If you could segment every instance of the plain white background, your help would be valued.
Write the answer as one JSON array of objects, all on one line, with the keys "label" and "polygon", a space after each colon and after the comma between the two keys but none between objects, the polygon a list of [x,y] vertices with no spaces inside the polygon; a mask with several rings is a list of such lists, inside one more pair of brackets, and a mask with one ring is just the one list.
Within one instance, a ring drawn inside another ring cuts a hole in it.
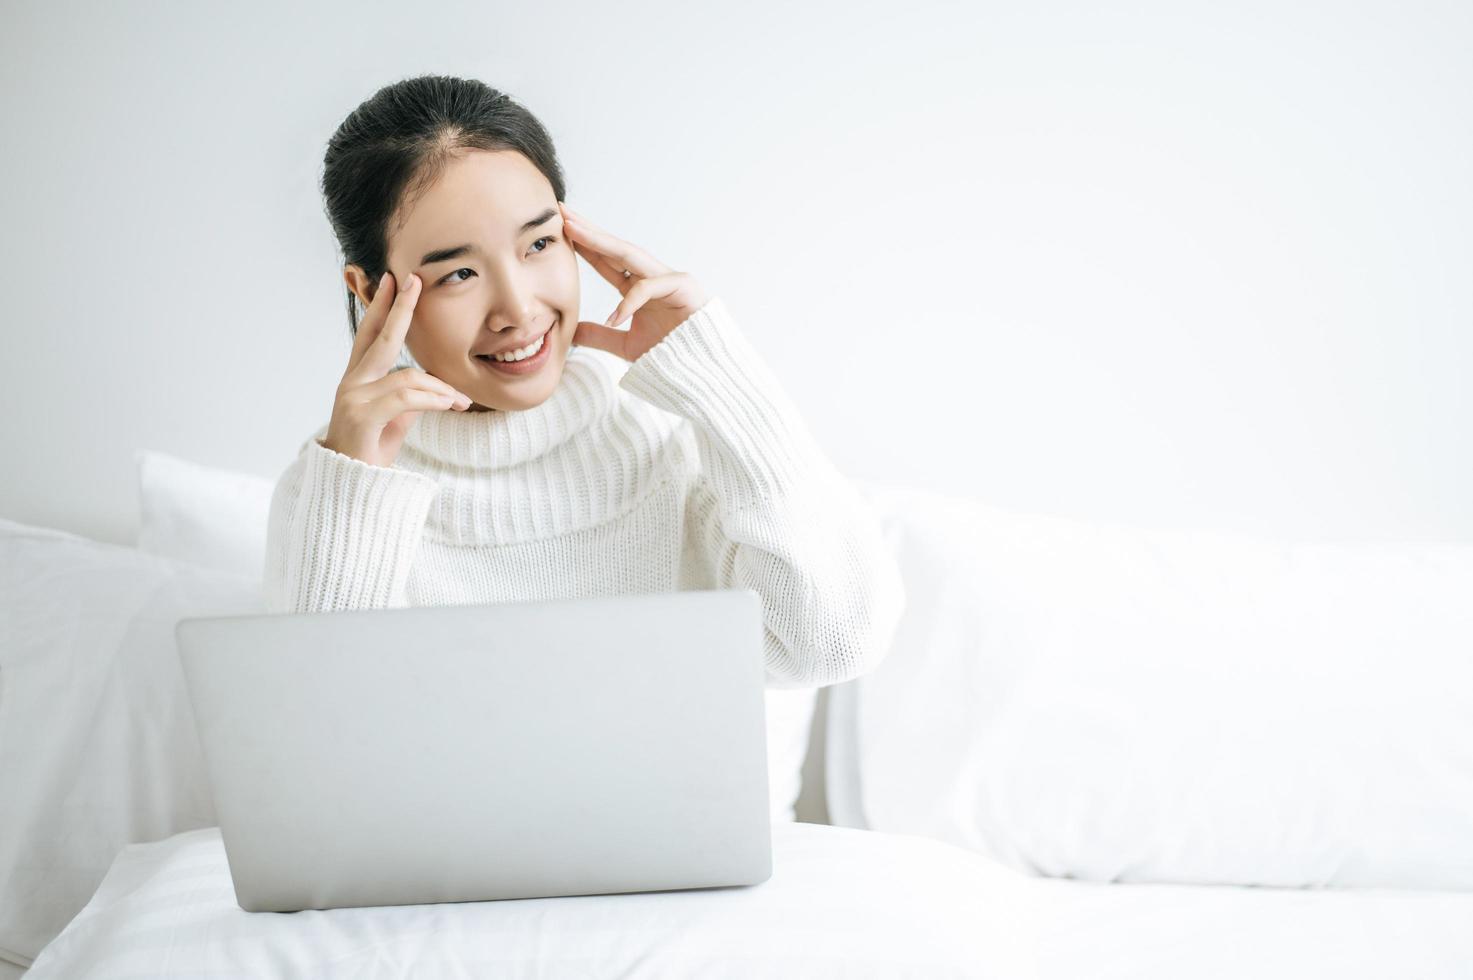
[{"label": "plain white background", "polygon": [[[1472,324],[1473,9],[1458,2],[817,3],[720,5],[621,3],[260,4],[27,2],[0,11],[5,377],[0,514],[127,544],[137,531],[134,449],[150,448],[274,479],[327,414],[349,350],[340,265],[316,189],[325,141],[344,115],[382,84],[427,71],[481,77],[540,116],[558,144],[573,208],[724,295],[842,471],[860,478],[924,485],[1008,507],[1167,526],[1208,526],[1309,538],[1473,539]],[[584,319],[603,320],[617,294],[584,267]]]}]

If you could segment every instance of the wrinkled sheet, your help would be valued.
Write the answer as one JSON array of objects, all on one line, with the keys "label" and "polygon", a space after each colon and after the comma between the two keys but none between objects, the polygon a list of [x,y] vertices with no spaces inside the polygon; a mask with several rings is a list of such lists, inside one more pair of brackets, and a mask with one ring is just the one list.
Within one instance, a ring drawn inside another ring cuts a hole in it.
[{"label": "wrinkled sheet", "polygon": [[252,914],[237,907],[218,827],[191,831],[121,851],[90,903],[39,956],[27,979],[106,977],[388,977],[687,978],[1075,978],[1302,978],[1306,976],[1464,978],[1473,974],[1473,893],[1368,889],[1312,890],[1161,884],[1109,884],[1028,876],[977,853],[933,839],[803,823],[773,825],[774,877],[756,886],[683,891]]}]

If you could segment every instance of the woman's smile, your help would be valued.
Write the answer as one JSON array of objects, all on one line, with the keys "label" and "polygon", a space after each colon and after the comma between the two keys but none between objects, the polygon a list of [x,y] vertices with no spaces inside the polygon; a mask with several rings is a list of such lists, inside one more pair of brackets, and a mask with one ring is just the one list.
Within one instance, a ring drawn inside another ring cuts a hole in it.
[{"label": "woman's smile", "polygon": [[475,355],[476,360],[493,370],[505,375],[522,376],[535,373],[550,360],[555,331],[561,320],[560,315],[536,343],[540,343],[540,347],[530,356],[514,361],[499,361],[488,355]]}]

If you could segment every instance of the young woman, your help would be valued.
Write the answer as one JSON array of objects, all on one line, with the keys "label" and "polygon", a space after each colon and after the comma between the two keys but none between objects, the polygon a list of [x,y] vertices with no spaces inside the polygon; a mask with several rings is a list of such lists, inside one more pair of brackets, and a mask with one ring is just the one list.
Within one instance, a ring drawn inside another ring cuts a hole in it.
[{"label": "young woman", "polygon": [[[867,502],[823,455],[785,393],[719,297],[709,297],[699,282],[567,209],[563,177],[548,132],[524,107],[479,81],[427,75],[386,86],[349,114],[329,141],[322,183],[327,213],[343,255],[352,348],[327,424],[305,443],[277,484],[271,505],[266,575],[267,611],[290,612],[459,604],[702,589],[751,588],[763,598],[768,687],[817,687],[843,681],[872,669],[886,653],[905,602],[900,573]],[[579,321],[579,256],[623,297],[605,323]],[[407,352],[413,366],[394,368]]]}]

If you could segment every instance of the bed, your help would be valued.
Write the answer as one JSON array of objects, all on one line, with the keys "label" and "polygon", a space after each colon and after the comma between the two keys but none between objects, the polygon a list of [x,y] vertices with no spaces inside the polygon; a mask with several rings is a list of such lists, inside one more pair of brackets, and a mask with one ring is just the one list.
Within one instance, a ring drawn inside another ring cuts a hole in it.
[{"label": "bed", "polygon": [[1163,531],[1014,512],[914,488],[859,482],[879,512],[907,582],[907,610],[886,660],[864,677],[768,703],[775,873],[759,886],[638,894],[253,914],[236,906],[171,639],[179,617],[256,611],[257,486],[248,478],[157,459],[143,481],[146,518],[138,547],[110,545],[58,531],[1,520],[4,644],[0,663],[0,977],[398,976],[613,977],[1171,977],[1473,977],[1473,580],[1473,546],[1447,543],[1306,543],[1194,531]]},{"label": "bed", "polygon": [[1329,891],[1156,884],[1103,884],[1028,876],[964,850],[925,838],[794,822],[774,826],[774,877],[757,886],[639,894],[276,913],[247,913],[236,906],[218,828],[203,829],[124,849],[93,898],[29,973],[31,980],[95,977],[353,977],[408,976],[689,978],[982,978],[1025,977],[1166,980],[1256,977],[1467,978],[1473,958],[1473,894],[1365,889]]}]

